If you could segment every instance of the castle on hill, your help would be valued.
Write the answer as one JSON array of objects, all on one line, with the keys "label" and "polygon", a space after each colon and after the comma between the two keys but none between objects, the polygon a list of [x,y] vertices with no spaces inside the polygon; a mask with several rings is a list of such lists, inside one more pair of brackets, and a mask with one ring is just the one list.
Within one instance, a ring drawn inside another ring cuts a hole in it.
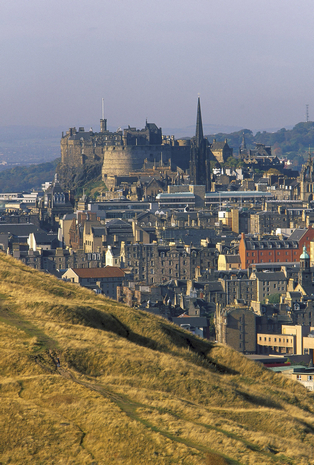
[{"label": "castle on hill", "polygon": [[196,134],[191,140],[177,139],[172,136],[162,136],[162,130],[154,123],[146,123],[144,129],[138,129],[130,126],[123,130],[119,128],[116,132],[112,132],[107,129],[107,119],[100,119],[100,132],[94,132],[91,128],[88,132],[82,127],[69,129],[61,138],[61,164],[72,169],[78,169],[89,164],[102,164],[102,178],[104,182],[113,177],[128,177],[130,173],[143,172],[149,168],[168,166],[175,174],[178,170],[182,172],[190,169],[191,183],[196,184],[204,184],[209,191],[210,185],[210,161],[224,163],[232,154],[232,149],[228,146],[227,142],[210,144],[203,135],[200,105],[200,100],[198,100]]}]

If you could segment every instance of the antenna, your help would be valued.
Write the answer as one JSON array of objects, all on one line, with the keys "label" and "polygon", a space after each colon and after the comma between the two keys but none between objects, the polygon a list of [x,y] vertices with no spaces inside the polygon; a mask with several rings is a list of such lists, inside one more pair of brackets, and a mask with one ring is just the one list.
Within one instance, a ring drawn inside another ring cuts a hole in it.
[{"label": "antenna", "polygon": [[309,104],[306,104],[306,122],[309,122]]},{"label": "antenna", "polygon": [[104,121],[105,117],[105,109],[104,98],[102,98],[102,118]]}]

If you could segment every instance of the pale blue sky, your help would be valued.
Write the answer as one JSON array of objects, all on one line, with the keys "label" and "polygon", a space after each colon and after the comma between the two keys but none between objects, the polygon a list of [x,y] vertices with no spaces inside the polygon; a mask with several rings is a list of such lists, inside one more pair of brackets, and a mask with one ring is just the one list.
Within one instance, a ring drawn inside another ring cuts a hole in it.
[{"label": "pale blue sky", "polygon": [[313,61],[314,39],[314,0],[197,0],[161,0],[153,2],[148,0],[13,0],[7,3],[0,0],[1,92],[0,125],[65,126],[96,125],[101,115],[101,97],[105,98],[107,123],[112,126],[128,125],[143,127],[146,118],[162,127],[177,128],[195,124],[196,100],[200,92],[204,123],[262,129],[289,126],[305,120],[305,105],[309,104],[310,119],[314,121],[314,65]]}]

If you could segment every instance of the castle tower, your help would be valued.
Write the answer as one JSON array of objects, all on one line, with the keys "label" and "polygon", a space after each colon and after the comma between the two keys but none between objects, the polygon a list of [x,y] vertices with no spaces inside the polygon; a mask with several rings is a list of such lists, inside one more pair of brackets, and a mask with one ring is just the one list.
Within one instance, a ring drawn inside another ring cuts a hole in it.
[{"label": "castle tower", "polygon": [[100,119],[100,132],[102,133],[107,131],[107,119]]},{"label": "castle tower", "polygon": [[210,170],[209,155],[210,151],[208,141],[204,138],[200,102],[200,98],[198,97],[197,113],[196,126],[196,132],[195,137],[193,137],[191,141],[190,162],[190,176],[191,184],[198,185],[205,185],[206,192],[210,192]]}]

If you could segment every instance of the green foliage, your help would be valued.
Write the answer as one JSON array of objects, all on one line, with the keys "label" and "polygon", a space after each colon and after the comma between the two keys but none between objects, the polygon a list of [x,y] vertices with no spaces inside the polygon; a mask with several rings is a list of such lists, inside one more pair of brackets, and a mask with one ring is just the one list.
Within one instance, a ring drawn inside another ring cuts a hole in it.
[{"label": "green foliage", "polygon": [[24,166],[18,166],[11,169],[0,172],[0,192],[19,192],[33,189],[40,188],[42,183],[52,180],[55,173],[56,167],[60,160],[57,159],[53,161],[36,165]]},{"label": "green foliage", "polygon": [[102,191],[106,191],[108,190],[104,182],[98,177],[98,178],[92,180],[86,183],[83,188],[80,188],[77,190],[76,194],[79,198],[83,193],[83,189],[84,189],[84,192],[88,197],[96,199],[100,194]]},{"label": "green foliage", "polygon": [[222,164],[223,167],[230,168],[238,168],[243,166],[245,164],[239,159],[237,159],[233,157],[229,157],[226,162],[227,163]]},{"label": "green foliage", "polygon": [[280,298],[281,294],[279,293],[275,293],[277,294],[272,294],[267,297],[268,300],[270,304],[273,304],[280,303]]},{"label": "green foliage", "polygon": [[253,149],[256,143],[260,143],[272,146],[272,152],[280,157],[286,157],[293,161],[294,168],[299,168],[308,157],[308,152],[311,147],[314,148],[314,122],[300,122],[290,130],[283,128],[275,132],[258,132],[254,135],[252,131],[245,129],[229,134],[221,133],[207,136],[210,143],[214,138],[218,141],[223,141],[227,138],[229,146],[233,148],[236,154],[241,145],[243,136],[244,133],[247,148]]}]

